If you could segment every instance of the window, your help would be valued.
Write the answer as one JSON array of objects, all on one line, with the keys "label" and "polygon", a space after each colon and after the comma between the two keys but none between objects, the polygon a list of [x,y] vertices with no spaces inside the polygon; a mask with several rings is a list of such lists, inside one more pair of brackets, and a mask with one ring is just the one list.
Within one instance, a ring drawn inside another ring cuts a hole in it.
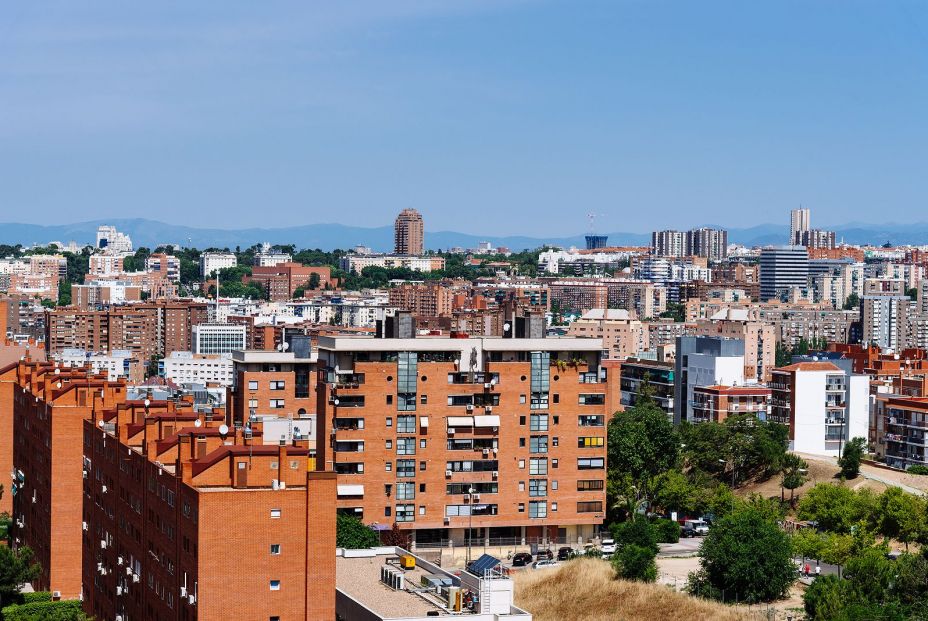
[{"label": "window", "polygon": [[524,448],[526,445],[526,438],[522,437],[520,437],[519,440],[519,447],[520,447]]},{"label": "window", "polygon": [[598,513],[603,511],[603,503],[600,501],[581,501],[577,503],[577,513]]},{"label": "window", "polygon": [[602,393],[597,393],[593,394],[579,394],[579,405],[603,405],[605,402],[605,395]]},{"label": "window", "polygon": [[269,585],[271,591],[276,591],[280,590],[280,580],[270,580]]},{"label": "window", "polygon": [[414,521],[415,513],[415,505],[411,504],[405,504],[401,505],[396,505],[395,522],[410,522]]},{"label": "window", "polygon": [[420,394],[420,404],[425,405],[427,404],[427,396],[426,394],[422,394],[421,396]]},{"label": "window", "polygon": [[388,450],[392,450],[393,446],[393,444],[392,440],[388,439],[385,442],[385,448]]},{"label": "window", "polygon": [[421,449],[423,449],[427,448],[427,439],[423,439],[425,438],[421,439],[420,440],[419,444]]},{"label": "window", "polygon": [[553,415],[553,423],[554,425],[558,425],[559,423],[559,415]]},{"label": "window", "polygon": [[426,484],[424,483],[420,483],[419,486],[419,492],[421,493],[425,493],[426,491]]},{"label": "window", "polygon": [[393,426],[393,421],[392,417],[387,417],[386,420],[386,427],[389,428]]},{"label": "window", "polygon": [[579,458],[577,466],[578,470],[600,469],[604,469],[604,458]]},{"label": "window", "polygon": [[249,381],[248,384],[248,389],[253,391],[258,390],[258,381]]},{"label": "window", "polygon": [[553,468],[558,468],[559,463],[558,459],[555,458],[551,460],[552,469]]},{"label": "window", "polygon": [[547,501],[529,501],[529,518],[543,518],[547,517]]},{"label": "window", "polygon": [[557,490],[558,488],[558,482],[557,480],[553,480],[551,483],[551,486],[552,490]]},{"label": "window", "polygon": [[415,438],[398,438],[396,442],[398,455],[415,455],[416,451],[416,443]]},{"label": "window", "polygon": [[270,517],[273,518],[280,518],[281,516],[281,509],[271,509],[270,512]]},{"label": "window", "polygon": [[604,416],[600,415],[580,415],[578,419],[578,425],[582,427],[586,426],[595,427],[604,427]]},{"label": "window", "polygon": [[416,433],[416,416],[412,415],[402,415],[397,417],[396,433]]},{"label": "window", "polygon": [[271,390],[285,390],[285,381],[281,380],[275,380],[269,382],[269,386]]},{"label": "window", "polygon": [[406,483],[396,483],[396,500],[411,500],[415,499],[415,483],[408,482]]},{"label": "window", "polygon": [[519,481],[518,486],[519,492],[524,492],[525,490],[525,482],[523,481]]},{"label": "window", "polygon": [[578,448],[595,448],[604,446],[604,437],[578,437]]},{"label": "window", "polygon": [[556,512],[557,510],[557,502],[552,502],[551,507],[552,512]]},{"label": "window", "polygon": [[280,553],[280,544],[271,544],[270,547],[270,554],[273,555],[279,555]]},{"label": "window", "polygon": [[532,414],[530,417],[530,431],[548,431],[548,414]]},{"label": "window", "polygon": [[426,507],[421,505],[420,505],[418,509],[419,511],[419,515],[426,515]]},{"label": "window", "polygon": [[386,462],[385,465],[385,471],[387,472],[391,472],[392,470],[392,462]]},{"label": "window", "polygon": [[416,464],[415,460],[397,460],[396,473],[397,477],[414,477]]},{"label": "window", "polygon": [[557,447],[559,444],[559,438],[558,436],[554,436],[553,438],[552,436],[552,445],[553,447]]},{"label": "window", "polygon": [[[427,467],[427,462],[425,461],[420,461],[419,466],[419,470],[422,471],[426,471]],[[423,486],[423,490],[421,491],[424,491],[424,483]]]},{"label": "window", "polygon": [[249,409],[257,409],[258,405],[258,400],[256,399],[249,399],[248,404]]},{"label": "window", "polygon": [[548,464],[547,459],[543,458],[530,458],[529,475],[546,475],[548,470]]},{"label": "window", "polygon": [[530,439],[530,444],[529,449],[531,453],[548,453],[548,436],[532,436]]},{"label": "window", "polygon": [[543,497],[547,495],[547,480],[543,479],[531,479],[529,482],[529,497]]},{"label": "window", "polygon": [[269,402],[269,407],[272,409],[283,409],[285,406],[285,399],[271,399]]},{"label": "window", "polygon": [[557,393],[553,394],[553,402],[554,404],[558,404],[559,402],[559,395],[560,394]]},{"label": "window", "polygon": [[525,512],[525,504],[523,503],[519,503],[518,506],[518,512],[523,513],[521,512]]},{"label": "window", "polygon": [[522,394],[521,396],[520,394],[519,403],[521,404],[525,404],[526,402],[526,395]]},{"label": "window", "polygon": [[523,414],[523,416],[519,416],[519,424],[520,426],[524,426],[526,423],[526,418]]},{"label": "window", "polygon": [[386,404],[388,405],[392,405],[393,403],[393,395],[389,394],[387,394],[386,397]]},{"label": "window", "polygon": [[604,489],[604,480],[577,480],[577,491],[600,491]]}]

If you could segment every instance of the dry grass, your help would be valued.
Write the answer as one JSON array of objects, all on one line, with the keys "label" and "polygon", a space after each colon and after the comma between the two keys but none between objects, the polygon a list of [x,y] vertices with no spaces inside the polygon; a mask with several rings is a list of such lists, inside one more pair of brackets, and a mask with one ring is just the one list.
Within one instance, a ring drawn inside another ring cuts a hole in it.
[{"label": "dry grass", "polygon": [[557,569],[520,572],[514,576],[516,591],[516,604],[530,612],[536,621],[635,621],[639,620],[682,621],[743,621],[756,618],[747,611],[695,598],[658,584],[646,584],[614,579],[614,574],[608,563],[593,559],[576,559]]},{"label": "dry grass", "polygon": [[[824,461],[817,461],[806,458],[808,469],[808,480],[803,486],[795,490],[796,498],[803,496],[806,492],[818,483],[838,483],[854,489],[868,488],[878,494],[885,490],[888,486],[880,482],[869,480],[861,476],[855,479],[842,482],[837,476],[839,469],[837,465]],[[746,483],[735,490],[736,495],[743,497],[756,493],[765,498],[780,498],[781,490],[780,486],[781,478],[778,474],[765,481],[755,481]],[[790,496],[789,490],[785,490],[784,494],[787,501]]]}]

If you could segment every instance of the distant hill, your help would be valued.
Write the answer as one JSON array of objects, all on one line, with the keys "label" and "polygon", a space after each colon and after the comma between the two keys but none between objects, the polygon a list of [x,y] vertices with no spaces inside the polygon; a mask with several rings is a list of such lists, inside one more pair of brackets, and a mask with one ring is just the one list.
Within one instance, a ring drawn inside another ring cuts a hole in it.
[{"label": "distant hill", "polygon": [[[100,224],[110,224],[129,234],[136,246],[154,247],[162,244],[192,245],[198,248],[248,246],[262,242],[295,244],[301,248],[320,248],[326,250],[364,245],[379,251],[391,251],[393,243],[392,225],[371,228],[327,223],[281,228],[256,228],[234,229],[200,228],[137,218],[100,220],[70,224],[44,225],[13,223],[0,224],[0,243],[28,245],[53,241],[93,244],[97,228]],[[484,240],[514,250],[530,249],[546,245],[583,247],[584,235],[542,237],[478,235],[449,231],[426,232],[428,249],[445,249],[456,246],[470,248]],[[928,244],[928,223],[903,224],[887,223],[877,225],[850,223],[836,229],[838,239],[854,244],[880,244],[888,242],[895,244]],[[789,232],[785,225],[761,224],[747,228],[729,228],[729,241],[750,246],[786,243]],[[622,232],[610,232],[609,245],[648,245],[650,234]]]}]

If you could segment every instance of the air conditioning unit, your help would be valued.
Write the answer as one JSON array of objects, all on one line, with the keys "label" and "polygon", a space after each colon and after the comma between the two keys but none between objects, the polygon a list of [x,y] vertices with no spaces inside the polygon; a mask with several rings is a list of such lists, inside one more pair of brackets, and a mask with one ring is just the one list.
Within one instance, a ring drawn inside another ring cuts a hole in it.
[{"label": "air conditioning unit", "polygon": [[483,384],[485,389],[490,389],[492,385],[492,383],[488,382]]},{"label": "air conditioning unit", "polygon": [[61,592],[59,591],[53,591],[52,596],[53,600],[60,600],[61,596]]},{"label": "air conditioning unit", "polygon": [[497,427],[493,427],[492,430],[495,434],[496,433],[499,431],[499,428]]},{"label": "air conditioning unit", "polygon": [[282,481],[280,481],[279,484],[279,489],[282,490],[286,489],[286,483]]},{"label": "air conditioning unit", "polygon": [[134,583],[138,583],[140,580],[140,575],[135,573],[132,575],[132,579]]},{"label": "air conditioning unit", "polygon": [[487,413],[492,412],[492,406],[488,405],[486,407],[485,405],[485,410]]},{"label": "air conditioning unit", "polygon": [[103,485],[101,489],[101,492],[105,494],[106,492],[107,494],[108,489],[106,485]]},{"label": "air conditioning unit", "polygon": [[464,495],[464,499],[465,501],[470,500],[471,496],[469,493],[465,493]]},{"label": "air conditioning unit", "polygon": [[499,475],[498,471],[493,471],[492,474],[492,478],[497,479]]},{"label": "air conditioning unit", "polygon": [[452,475],[452,470],[446,470],[445,472],[445,476],[447,477],[451,477]]},{"label": "air conditioning unit", "polygon": [[192,594],[188,595],[188,600],[190,605],[195,605],[196,603],[196,595]]},{"label": "air conditioning unit", "polygon": [[447,434],[450,435],[454,435],[455,433],[455,428],[453,427],[449,427],[447,431]]},{"label": "air conditioning unit", "polygon": [[127,576],[131,576],[133,575],[133,571],[132,568],[127,566],[126,568],[126,572]]},{"label": "air conditioning unit", "polygon": [[105,549],[107,548],[107,544],[106,540],[101,540],[100,543],[100,547],[101,549]]},{"label": "air conditioning unit", "polygon": [[117,596],[121,596],[123,593],[123,587],[121,586],[117,586],[116,589],[116,594]]},{"label": "air conditioning unit", "polygon": [[466,410],[469,411],[473,411],[474,409],[474,405],[472,404],[467,404],[466,406]]},{"label": "air conditioning unit", "polygon": [[449,525],[450,523],[450,517],[445,517],[443,522],[445,525]]},{"label": "air conditioning unit", "polygon": [[124,618],[123,615],[116,615],[115,617],[115,621],[123,621]]},{"label": "air conditioning unit", "polygon": [[480,495],[478,494],[475,494],[471,495],[471,500],[475,502],[479,502],[480,498]]},{"label": "air conditioning unit", "polygon": [[122,565],[124,560],[122,556],[118,556],[117,559],[117,565],[120,566]]},{"label": "air conditioning unit", "polygon": [[180,589],[180,597],[183,598],[187,596],[187,590],[186,586],[181,586]]},{"label": "air conditioning unit", "polygon": [[85,468],[82,472],[83,472],[83,477],[84,479],[88,478],[88,472]]},{"label": "air conditioning unit", "polygon": [[87,531],[89,530],[89,526],[87,522],[85,521],[82,522],[82,527],[83,531]]},{"label": "air conditioning unit", "polygon": [[103,566],[102,562],[98,562],[97,565],[97,570],[98,572],[102,572]]},{"label": "air conditioning unit", "polygon": [[485,448],[484,448],[482,452],[483,456],[488,456],[489,454],[489,449]]}]

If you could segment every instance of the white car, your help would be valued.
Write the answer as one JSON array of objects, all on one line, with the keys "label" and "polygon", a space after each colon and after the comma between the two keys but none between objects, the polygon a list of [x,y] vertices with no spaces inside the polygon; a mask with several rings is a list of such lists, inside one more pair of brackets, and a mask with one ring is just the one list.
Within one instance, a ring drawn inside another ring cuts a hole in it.
[{"label": "white car", "polygon": [[560,567],[561,563],[555,560],[541,560],[534,563],[533,568],[536,569],[546,569]]},{"label": "white car", "polygon": [[610,556],[616,552],[616,544],[614,539],[610,538],[606,538],[602,540],[601,551],[604,556]]}]

